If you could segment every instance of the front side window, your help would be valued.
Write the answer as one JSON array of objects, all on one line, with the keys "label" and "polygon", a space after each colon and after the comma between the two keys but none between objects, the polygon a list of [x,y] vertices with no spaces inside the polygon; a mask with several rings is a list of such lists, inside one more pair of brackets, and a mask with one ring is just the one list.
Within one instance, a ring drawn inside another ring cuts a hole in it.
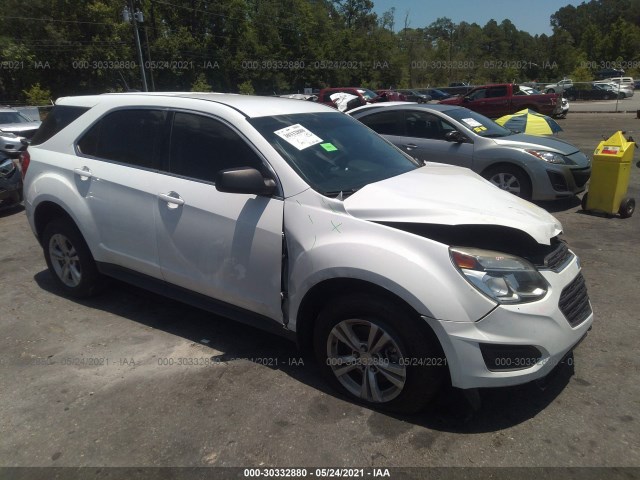
[{"label": "front side window", "polygon": [[407,136],[418,138],[444,140],[446,133],[455,129],[452,125],[437,116],[427,112],[417,111],[407,111],[405,115],[405,123]]},{"label": "front side window", "polygon": [[268,142],[279,152],[284,159],[313,189],[327,196],[335,196],[342,192],[345,196],[368,184],[390,178],[420,167],[422,163],[411,158],[356,120],[342,113],[324,112],[320,113],[307,113],[254,118],[248,120]]},{"label": "front side window", "polygon": [[127,109],[109,113],[90,128],[77,143],[79,153],[111,161],[119,162],[134,166],[155,169],[159,169],[161,164],[159,155],[163,141],[165,126],[166,112],[157,110],[137,109]]},{"label": "front side window", "polygon": [[241,136],[228,126],[213,118],[195,114],[178,112],[174,117],[171,135],[170,162],[170,172],[176,174],[200,180],[213,182],[217,172],[221,170],[239,167],[252,167],[263,171],[263,165],[261,160]]}]

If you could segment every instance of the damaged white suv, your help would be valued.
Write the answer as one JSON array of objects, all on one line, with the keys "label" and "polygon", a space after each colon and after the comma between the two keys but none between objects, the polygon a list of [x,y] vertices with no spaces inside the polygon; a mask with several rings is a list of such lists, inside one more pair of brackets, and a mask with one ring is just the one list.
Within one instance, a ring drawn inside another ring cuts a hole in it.
[{"label": "damaged white suv", "polygon": [[292,337],[304,350],[313,350],[330,382],[349,397],[373,406],[402,411],[420,410],[449,374],[453,386],[468,389],[519,384],[546,376],[585,335],[594,319],[577,257],[558,237],[562,226],[548,212],[497,188],[468,169],[414,160],[354,119],[325,106],[295,100],[219,94],[161,93],[153,94],[113,94],[59,99],[23,157],[25,205],[30,225],[41,244],[52,276],[66,294],[80,297],[95,293],[108,275],[193,305]]}]

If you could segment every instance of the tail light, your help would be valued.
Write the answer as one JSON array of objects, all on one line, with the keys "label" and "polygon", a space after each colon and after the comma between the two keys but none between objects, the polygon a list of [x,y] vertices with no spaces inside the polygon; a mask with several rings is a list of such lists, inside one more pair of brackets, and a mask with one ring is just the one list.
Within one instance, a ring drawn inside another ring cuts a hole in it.
[{"label": "tail light", "polygon": [[22,177],[23,181],[25,177],[30,163],[30,155],[27,149],[26,151],[22,152],[19,158],[20,160],[20,164]]}]

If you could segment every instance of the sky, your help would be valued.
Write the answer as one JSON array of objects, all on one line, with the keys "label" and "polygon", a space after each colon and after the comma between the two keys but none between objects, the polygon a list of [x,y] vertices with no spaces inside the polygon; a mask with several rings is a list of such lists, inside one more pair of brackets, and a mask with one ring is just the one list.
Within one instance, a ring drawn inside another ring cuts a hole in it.
[{"label": "sky", "polygon": [[562,7],[570,4],[576,6],[583,1],[549,0],[443,0],[438,1],[414,0],[374,0],[374,10],[379,16],[390,8],[395,6],[395,27],[396,31],[403,27],[406,13],[409,12],[409,28],[422,28],[428,25],[440,17],[449,17],[455,24],[464,21],[484,26],[490,19],[494,19],[498,24],[507,18],[519,29],[534,35],[543,33],[548,35],[552,33],[549,20],[551,15]]}]

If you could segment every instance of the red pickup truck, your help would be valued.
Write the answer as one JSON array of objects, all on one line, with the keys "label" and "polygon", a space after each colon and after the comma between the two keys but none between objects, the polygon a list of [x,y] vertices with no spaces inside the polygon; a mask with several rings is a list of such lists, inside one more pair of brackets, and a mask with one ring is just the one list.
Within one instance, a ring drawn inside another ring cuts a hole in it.
[{"label": "red pickup truck", "polygon": [[520,91],[519,85],[514,84],[494,84],[476,87],[464,95],[450,98],[440,101],[443,104],[462,106],[491,118],[496,118],[528,108],[542,114],[552,116],[560,110],[561,106],[558,94],[527,95]]}]

